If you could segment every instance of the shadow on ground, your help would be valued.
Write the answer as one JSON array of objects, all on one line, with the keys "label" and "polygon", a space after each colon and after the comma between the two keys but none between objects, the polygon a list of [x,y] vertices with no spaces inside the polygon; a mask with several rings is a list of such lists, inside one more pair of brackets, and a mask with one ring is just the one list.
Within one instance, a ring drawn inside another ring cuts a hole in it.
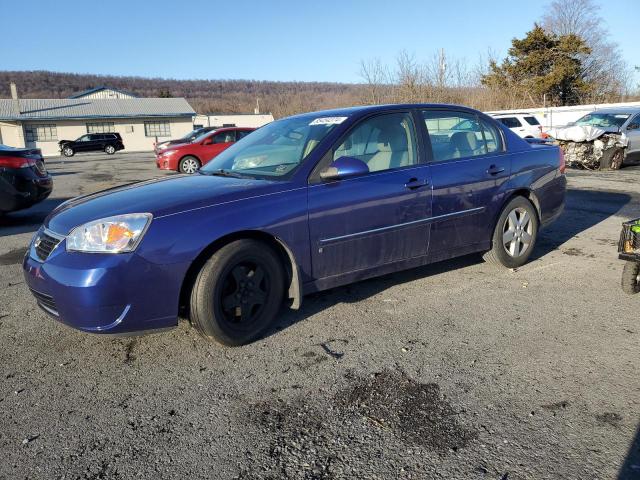
[{"label": "shadow on ground", "polygon": [[24,233],[35,232],[40,226],[50,212],[60,204],[69,199],[70,197],[62,198],[48,199],[28,209],[8,213],[0,217],[0,237]]},{"label": "shadow on ground", "polygon": [[[398,272],[321,292],[306,296],[300,310],[285,312],[278,323],[264,334],[262,338],[270,336],[329,307],[341,303],[355,303],[373,296],[393,286],[438,274],[463,268],[482,262],[481,254],[474,254],[404,271]],[[631,195],[615,192],[610,192],[568,189],[565,211],[557,221],[541,232],[531,260],[539,259],[557,248],[575,236],[610,217],[619,213],[632,199]]]},{"label": "shadow on ground", "polygon": [[637,480],[640,476],[640,423],[632,440],[624,462],[618,474],[617,480]]},{"label": "shadow on ground", "polygon": [[617,214],[632,200],[632,196],[628,194],[615,192],[568,189],[565,210],[558,220],[545,229],[541,231],[531,261],[540,258],[562,245],[577,235],[612,216]]}]

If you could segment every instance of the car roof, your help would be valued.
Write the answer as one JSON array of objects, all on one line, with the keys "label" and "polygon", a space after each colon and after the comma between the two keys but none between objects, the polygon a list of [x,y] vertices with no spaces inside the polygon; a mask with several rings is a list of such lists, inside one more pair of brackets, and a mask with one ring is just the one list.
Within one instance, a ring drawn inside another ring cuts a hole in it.
[{"label": "car roof", "polygon": [[510,113],[491,114],[489,115],[495,118],[508,117],[510,117],[519,115],[526,116],[534,116],[534,114],[529,112],[512,112]]},{"label": "car roof", "polygon": [[316,111],[291,116],[302,118],[308,116],[351,116],[355,114],[360,114],[362,115],[370,113],[383,112],[388,110],[401,109],[428,108],[430,109],[437,108],[459,110],[474,112],[478,111],[469,107],[451,104],[436,104],[418,103],[414,104],[386,104],[380,105],[358,106],[349,107]]},{"label": "car roof", "polygon": [[597,113],[614,114],[627,114],[640,113],[640,107],[609,107],[605,108],[599,109],[589,112],[589,114]]}]

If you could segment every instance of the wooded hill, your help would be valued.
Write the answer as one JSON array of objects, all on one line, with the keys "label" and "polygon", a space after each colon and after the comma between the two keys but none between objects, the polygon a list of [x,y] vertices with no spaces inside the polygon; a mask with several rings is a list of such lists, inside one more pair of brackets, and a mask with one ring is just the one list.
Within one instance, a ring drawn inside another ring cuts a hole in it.
[{"label": "wooded hill", "polygon": [[185,97],[198,113],[252,113],[259,98],[261,112],[270,112],[279,117],[299,112],[354,105],[364,103],[363,85],[317,82],[284,82],[241,80],[178,80],[170,79],[62,73],[43,71],[0,71],[0,98],[10,98],[10,82],[15,81],[20,98],[66,98],[81,91],[102,85],[129,91],[143,97],[158,97],[162,96]]}]

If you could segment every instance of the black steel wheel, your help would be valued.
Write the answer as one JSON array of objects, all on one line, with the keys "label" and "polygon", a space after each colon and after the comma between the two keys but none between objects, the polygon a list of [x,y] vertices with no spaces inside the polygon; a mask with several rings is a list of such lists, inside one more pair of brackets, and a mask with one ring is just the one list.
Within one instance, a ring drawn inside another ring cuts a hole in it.
[{"label": "black steel wheel", "polygon": [[640,263],[637,262],[627,261],[624,266],[623,270],[622,279],[622,288],[625,293],[629,294],[633,294],[640,293]]},{"label": "black steel wheel", "polygon": [[241,239],[228,244],[215,253],[202,268],[197,277],[191,295],[191,323],[204,336],[230,346],[244,345],[254,339],[268,327],[275,319],[283,302],[284,294],[284,271],[280,257],[271,247],[262,242],[250,239]]}]

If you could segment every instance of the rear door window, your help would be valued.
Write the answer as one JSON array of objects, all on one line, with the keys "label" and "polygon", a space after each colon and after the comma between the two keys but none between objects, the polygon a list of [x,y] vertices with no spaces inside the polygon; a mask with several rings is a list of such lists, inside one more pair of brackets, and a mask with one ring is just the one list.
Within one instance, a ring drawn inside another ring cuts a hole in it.
[{"label": "rear door window", "polygon": [[433,157],[434,161],[445,161],[454,159],[475,157],[502,150],[502,142],[497,128],[484,120],[480,119],[475,114],[464,112],[427,110],[422,113],[432,146]]},{"label": "rear door window", "polygon": [[239,140],[243,138],[250,133],[252,131],[240,130],[236,132],[237,140]]},{"label": "rear door window", "polygon": [[514,117],[506,117],[502,118],[497,119],[507,127],[510,128],[517,128],[522,126],[522,125],[518,118]]},{"label": "rear door window", "polygon": [[540,124],[536,118],[532,116],[525,116],[524,119],[529,125],[536,126],[540,125]]}]

